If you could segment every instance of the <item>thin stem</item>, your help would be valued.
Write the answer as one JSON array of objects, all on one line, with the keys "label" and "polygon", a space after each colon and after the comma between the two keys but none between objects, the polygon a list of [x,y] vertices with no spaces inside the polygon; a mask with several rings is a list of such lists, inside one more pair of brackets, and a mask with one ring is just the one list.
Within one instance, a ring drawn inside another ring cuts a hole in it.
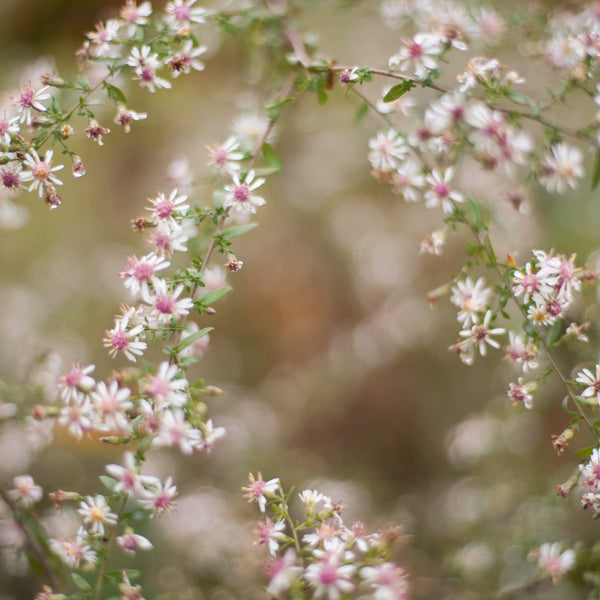
[{"label": "thin stem", "polygon": [[34,536],[25,525],[19,509],[16,503],[8,493],[4,489],[0,487],[0,496],[7,505],[13,514],[15,523],[23,534],[25,539],[25,546],[29,552],[40,564],[54,592],[59,591],[61,586],[56,574],[49,564],[47,559]]}]

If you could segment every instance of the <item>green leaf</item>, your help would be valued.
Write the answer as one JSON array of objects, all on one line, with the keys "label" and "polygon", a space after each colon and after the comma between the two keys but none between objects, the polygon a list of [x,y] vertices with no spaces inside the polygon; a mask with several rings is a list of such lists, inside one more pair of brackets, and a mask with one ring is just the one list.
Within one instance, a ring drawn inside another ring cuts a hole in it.
[{"label": "green leaf", "polygon": [[203,337],[208,333],[214,329],[213,327],[206,327],[196,332],[180,341],[177,345],[173,347],[173,351],[177,354],[181,352],[184,349]]},{"label": "green leaf", "polygon": [[80,589],[84,591],[93,591],[93,588],[87,580],[77,573],[72,573],[71,576],[76,586]]},{"label": "green leaf", "polygon": [[216,290],[208,292],[201,297],[197,302],[200,306],[205,307],[217,301],[227,293],[233,289],[229,286],[225,286]]},{"label": "green leaf", "polygon": [[557,319],[552,325],[549,330],[547,335],[546,344],[548,348],[552,348],[555,344],[562,326],[562,319]]},{"label": "green leaf", "polygon": [[99,478],[103,485],[112,492],[112,490],[113,492],[117,482],[114,478],[103,475],[100,475]]},{"label": "green leaf", "polygon": [[359,124],[364,118],[368,112],[369,107],[367,103],[362,103],[360,107],[358,109],[355,115],[354,120],[354,124]]},{"label": "green leaf", "polygon": [[600,149],[597,149],[596,152],[595,162],[592,179],[591,184],[591,190],[595,189],[600,181]]},{"label": "green leaf", "polygon": [[276,153],[270,144],[265,142],[262,148],[262,152],[263,156],[269,165],[274,171],[277,175],[281,173],[281,164],[279,159]]},{"label": "green leaf", "polygon": [[594,445],[592,446],[585,447],[575,451],[574,452],[573,454],[578,457],[586,458],[592,455],[593,450],[597,448],[598,447]]},{"label": "green leaf", "polygon": [[386,94],[383,99],[383,102],[387,103],[392,102],[396,100],[408,92],[417,85],[413,81],[405,78],[402,82],[392,87]]},{"label": "green leaf", "polygon": [[259,225],[256,223],[248,223],[240,225],[233,226],[223,231],[220,235],[225,239],[230,240],[235,237],[242,235],[252,230]]},{"label": "green leaf", "polygon": [[482,218],[478,204],[471,198],[467,198],[467,204],[469,208],[471,215],[472,221],[472,225],[476,232],[481,232],[484,227],[484,223]]},{"label": "green leaf", "polygon": [[122,104],[126,103],[126,98],[123,92],[117,87],[105,81],[104,86],[106,90],[107,94],[112,101],[116,104],[122,103]]}]

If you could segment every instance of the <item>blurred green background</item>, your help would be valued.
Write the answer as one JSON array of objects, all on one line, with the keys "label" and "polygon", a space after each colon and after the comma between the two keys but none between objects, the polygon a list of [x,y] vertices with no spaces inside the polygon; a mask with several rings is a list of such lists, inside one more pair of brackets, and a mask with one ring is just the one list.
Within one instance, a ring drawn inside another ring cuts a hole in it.
[{"label": "blurred green background", "polygon": [[[178,513],[163,517],[149,533],[158,549],[138,565],[145,574],[147,599],[262,598],[264,553],[251,547],[253,522],[260,516],[240,498],[249,471],[261,470],[266,478],[281,476],[284,487],[315,487],[347,505],[346,521],[361,518],[369,531],[396,522],[406,539],[394,558],[410,571],[414,599],[488,598],[503,586],[535,577],[535,566],[526,559],[530,548],[546,541],[596,540],[599,526],[572,501],[556,499],[553,486],[568,478],[576,464],[569,452],[557,458],[549,440],[569,423],[559,408],[563,393],[551,380],[537,398],[534,413],[511,407],[504,391],[517,374],[495,354],[469,368],[447,351],[461,329],[446,298],[430,309],[425,294],[448,280],[464,259],[464,239],[454,234],[441,258],[418,254],[421,239],[440,226],[439,215],[405,203],[371,178],[366,157],[368,139],[385,124],[371,114],[357,126],[352,124],[359,102],[336,86],[324,106],[308,95],[286,112],[277,127],[277,148],[283,167],[282,177],[270,177],[263,194],[268,203],[258,213],[259,227],[233,244],[236,255],[244,261],[243,271],[227,276],[234,289],[200,325],[215,327],[209,352],[192,371],[226,392],[210,404],[210,416],[229,433],[211,455],[182,458],[174,452],[155,453],[146,470],[163,476],[172,473],[181,493]],[[100,121],[113,129],[101,149],[77,131],[76,144],[87,165],[87,176],[75,182],[65,173],[64,205],[51,213],[33,193],[18,198],[30,211],[26,228],[0,234],[0,377],[9,383],[44,374],[60,356],[63,370],[74,360],[95,364],[98,379],[114,366],[99,342],[127,295],[117,274],[125,266],[127,252],[144,253],[142,239],[130,229],[129,220],[144,213],[145,199],[170,188],[166,168],[176,158],[187,157],[194,172],[207,173],[207,147],[227,138],[234,117],[262,105],[260,68],[244,43],[207,31],[207,70],[174,81],[174,90],[147,94],[130,88],[129,107],[150,115],[127,135],[113,126],[111,110]],[[26,74],[47,70],[36,61],[46,61],[68,80],[76,74],[75,51],[94,24],[117,13],[119,1],[4,0],[0,5],[1,85],[11,95]],[[507,187],[503,175],[475,172],[467,162],[456,178],[494,211],[500,223],[493,232],[501,249],[525,263],[532,247],[579,253],[582,263],[597,246],[598,200],[584,190],[568,199],[552,198],[534,186],[528,214],[516,213],[500,199]],[[319,36],[322,54],[351,65],[355,62],[384,68],[399,45],[400,33],[383,25],[372,2],[311,2],[299,25]],[[105,462],[119,462],[120,451],[107,460],[106,449],[91,440],[79,444],[60,432],[51,447],[27,469],[48,492],[58,487],[96,493]],[[32,598],[40,586],[6,548],[0,583],[1,600]],[[19,475],[19,438],[5,428],[0,434],[3,478]],[[505,53],[534,89],[545,75],[536,65],[519,62],[508,42]],[[568,583],[555,591],[546,586],[529,597],[552,598],[584,597]],[[210,188],[190,191],[190,200],[210,205]],[[375,102],[384,83],[376,82],[362,91]],[[406,132],[414,130],[414,120],[397,121]],[[415,99],[425,102],[432,93],[416,89]],[[586,317],[596,321],[597,309],[591,308]],[[582,434],[579,446],[592,443]]]}]

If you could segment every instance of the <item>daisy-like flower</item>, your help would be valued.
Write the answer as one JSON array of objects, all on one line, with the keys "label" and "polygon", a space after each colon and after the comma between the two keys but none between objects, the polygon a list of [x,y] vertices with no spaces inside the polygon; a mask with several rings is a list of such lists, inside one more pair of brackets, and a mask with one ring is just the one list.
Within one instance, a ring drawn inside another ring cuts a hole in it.
[{"label": "daisy-like flower", "polygon": [[133,308],[115,321],[115,327],[110,330],[106,330],[103,342],[104,347],[109,348],[109,354],[113,359],[120,350],[121,350],[130,361],[136,362],[136,356],[142,355],[147,346],[146,342],[140,341],[138,337],[144,330],[144,326],[141,324],[133,325],[130,329],[129,322],[134,314]]},{"label": "daisy-like flower", "polygon": [[448,233],[446,229],[443,229],[434,231],[425,238],[421,243],[419,253],[421,254],[426,253],[439,256],[442,252],[444,246],[446,242]]},{"label": "daisy-like flower", "polygon": [[495,348],[499,348],[500,344],[490,336],[497,335],[501,335],[505,333],[505,328],[495,328],[491,329],[488,327],[492,319],[493,315],[492,311],[488,310],[485,315],[482,323],[473,325],[470,330],[464,330],[460,332],[460,336],[473,340],[478,347],[481,356],[485,356],[487,351],[486,343],[487,344]]},{"label": "daisy-like flower", "polygon": [[135,75],[134,79],[138,81],[140,86],[148,89],[153,94],[157,88],[170,89],[172,86],[170,82],[157,76],[156,69],[149,65],[146,65],[135,68]]},{"label": "daisy-like flower", "polygon": [[425,111],[424,120],[427,127],[434,133],[441,133],[451,127],[459,124],[464,120],[466,111],[466,100],[465,95],[458,93],[452,94],[444,94],[435,102],[429,105]]},{"label": "daisy-like flower", "polygon": [[262,546],[266,546],[271,556],[276,556],[279,546],[279,542],[286,539],[287,535],[284,533],[285,527],[285,521],[282,519],[274,523],[271,521],[270,517],[266,517],[265,522],[259,522],[257,526],[252,532],[258,534],[258,539],[255,543],[255,545]]},{"label": "daisy-like flower", "polygon": [[522,336],[512,331],[509,331],[509,344],[503,348],[507,358],[512,361],[517,365],[521,365],[524,372],[537,368],[538,347],[527,338],[524,340]]},{"label": "daisy-like flower", "polygon": [[343,551],[342,543],[336,543],[332,542],[326,550],[315,549],[312,554],[319,560],[306,568],[305,576],[307,581],[314,589],[314,598],[324,597],[330,600],[337,600],[354,589],[352,578],[356,570],[356,565],[349,563],[345,565],[344,561],[351,561],[353,557],[352,553]]},{"label": "daisy-like flower", "polygon": [[424,79],[428,76],[429,71],[437,69],[438,63],[436,57],[442,52],[443,46],[438,35],[431,33],[418,33],[410,40],[404,42],[404,47],[394,56],[390,58],[389,65],[391,70],[404,72],[412,70],[417,78]]},{"label": "daisy-like flower", "polygon": [[19,120],[19,117],[13,117],[11,118],[7,117],[6,111],[4,111],[4,116],[0,118],[0,144],[4,146],[9,146],[13,135],[19,134],[20,129],[18,124]]},{"label": "daisy-like flower", "polygon": [[57,382],[57,386],[61,396],[67,404],[74,398],[81,393],[87,394],[94,386],[96,382],[89,374],[94,371],[96,365],[89,365],[85,367],[81,367],[78,363],[73,363],[71,369],[66,373],[59,376]]},{"label": "daisy-like flower", "polygon": [[267,574],[270,580],[266,591],[274,597],[278,597],[284,592],[290,588],[292,584],[301,574],[303,570],[297,563],[297,556],[293,548],[288,548],[282,557],[274,559],[267,567]]},{"label": "daisy-like flower", "polygon": [[72,397],[68,405],[61,408],[58,420],[60,425],[67,428],[72,435],[78,439],[81,439],[84,433],[89,433],[93,428],[92,416],[94,415],[92,406],[89,397],[81,395]]},{"label": "daisy-like flower", "polygon": [[349,85],[354,82],[358,80],[357,67],[350,69],[345,69],[341,72],[339,76],[339,80],[342,85]]},{"label": "daisy-like flower", "polygon": [[95,411],[96,420],[95,425],[96,429],[104,431],[116,431],[122,433],[127,433],[132,429],[125,412],[134,407],[132,403],[129,399],[131,393],[129,389],[125,387],[119,388],[118,381],[112,381],[108,387],[104,381],[98,383],[95,390],[91,393],[92,405]]},{"label": "daisy-like flower", "polygon": [[114,58],[113,52],[117,50],[116,46],[112,43],[117,39],[120,26],[119,20],[111,19],[105,23],[101,22],[96,25],[96,30],[85,34],[91,42],[90,54],[95,57],[102,57],[106,56]]},{"label": "daisy-like flower", "polygon": [[115,525],[118,520],[117,515],[111,512],[110,507],[107,503],[105,497],[101,495],[96,495],[95,497],[87,496],[86,501],[81,501],[78,512],[82,516],[84,524],[88,526],[91,532],[102,537],[105,533],[105,525]]},{"label": "daisy-like flower", "polygon": [[117,125],[123,126],[125,133],[129,133],[131,129],[131,123],[134,121],[142,120],[147,118],[147,113],[138,113],[132,110],[128,109],[122,104],[118,106],[118,111],[114,121]]},{"label": "daisy-like flower", "polygon": [[161,408],[171,406],[181,407],[185,405],[187,401],[187,394],[188,380],[180,376],[179,367],[164,360],[158,368],[156,375],[148,375],[145,382],[142,386],[143,393],[153,399],[155,406]]},{"label": "daisy-like flower", "polygon": [[469,276],[463,281],[458,280],[451,290],[452,294],[449,300],[460,309],[457,317],[458,321],[466,328],[469,324],[475,325],[479,321],[480,315],[487,309],[492,291],[490,288],[485,287],[485,280],[481,276],[475,283]]},{"label": "daisy-like flower", "polygon": [[583,153],[576,147],[570,146],[564,143],[560,143],[551,147],[550,153],[543,158],[541,166],[541,171],[538,176],[540,183],[545,186],[549,192],[564,193],[568,187],[575,189],[579,180],[584,176],[583,159]]},{"label": "daisy-like flower", "polygon": [[205,8],[199,7],[194,7],[196,0],[173,0],[165,5],[165,11],[168,16],[166,21],[172,26],[178,28],[185,27],[189,27],[191,23],[204,23],[208,12]]},{"label": "daisy-like flower", "polygon": [[580,476],[579,479],[579,484],[589,491],[596,492],[598,491],[600,484],[600,452],[598,448],[593,450],[589,460],[585,465],[579,465]]},{"label": "daisy-like flower", "polygon": [[175,251],[182,252],[186,252],[187,248],[186,244],[190,237],[185,233],[183,228],[174,221],[159,221],[157,225],[152,231],[148,240],[148,243],[155,248],[157,252],[164,256],[170,257]]},{"label": "daisy-like flower", "polygon": [[125,286],[135,295],[141,288],[147,288],[148,284],[155,278],[155,273],[170,266],[170,262],[154,253],[151,253],[138,259],[135,255],[128,255],[128,265],[119,275],[125,282]]},{"label": "daisy-like flower", "polygon": [[135,533],[128,527],[126,531],[123,535],[116,537],[117,542],[122,549],[129,554],[135,554],[136,550],[149,550],[153,548],[152,542],[145,537]]},{"label": "daisy-like flower", "polygon": [[127,0],[125,4],[120,11],[120,18],[125,22],[126,26],[127,37],[133,37],[138,26],[142,26],[146,24],[150,15],[152,14],[152,7],[150,1],[144,1],[138,7],[135,0]]},{"label": "daisy-like flower", "polygon": [[37,189],[40,198],[43,196],[49,186],[54,185],[62,185],[62,182],[52,174],[64,168],[64,165],[59,165],[52,167],[53,150],[46,151],[43,161],[36,150],[31,150],[26,156],[24,162],[25,167],[28,169],[21,174],[21,181],[32,181],[28,189],[30,192]]},{"label": "daisy-like flower", "polygon": [[172,477],[170,475],[163,484],[158,480],[151,486],[144,489],[142,493],[143,498],[139,502],[144,507],[152,510],[152,516],[158,516],[167,511],[171,511],[175,509],[174,499],[178,492],[176,487],[173,483]]},{"label": "daisy-like flower", "polygon": [[146,209],[152,212],[152,217],[158,222],[164,221],[170,224],[175,223],[175,219],[180,218],[189,210],[189,205],[185,204],[188,197],[187,195],[178,195],[178,190],[174,188],[168,198],[161,192],[158,193],[157,197],[148,199],[152,206]]},{"label": "daisy-like flower", "polygon": [[327,502],[329,498],[317,490],[306,489],[299,493],[299,497],[305,508],[305,512],[308,517],[312,516],[315,512],[317,504]]},{"label": "daisy-like flower", "polygon": [[210,418],[202,427],[202,441],[196,446],[201,450],[210,453],[218,440],[226,435],[226,429],[223,427],[214,427],[212,420]]},{"label": "daisy-like flower", "polygon": [[214,165],[217,171],[232,175],[240,170],[240,165],[235,161],[239,161],[244,158],[244,154],[238,151],[241,142],[234,136],[230,136],[223,143],[218,145],[213,148],[207,147],[209,152],[210,160],[209,165]]},{"label": "daisy-like flower", "polygon": [[375,566],[368,566],[364,567],[360,570],[360,574],[366,584],[370,586],[373,592],[372,596],[373,600],[408,600],[408,584],[406,571],[392,563],[388,562]]},{"label": "daisy-like flower", "polygon": [[262,197],[256,196],[253,192],[266,181],[262,178],[255,179],[255,174],[254,170],[249,170],[243,182],[237,174],[232,174],[233,184],[225,187],[226,194],[223,206],[227,209],[234,209],[242,213],[256,213],[256,207],[264,205],[266,202]]},{"label": "daisy-like flower", "polygon": [[556,277],[549,277],[541,275],[534,268],[530,262],[525,265],[525,272],[519,271],[514,272],[512,280],[512,289],[513,295],[517,298],[523,295],[523,302],[527,304],[533,299],[546,297],[550,292],[556,281]]},{"label": "daisy-like flower", "polygon": [[391,177],[392,191],[402,197],[408,202],[417,202],[420,198],[420,194],[417,189],[423,187],[425,183],[425,178],[421,171],[421,167],[415,160],[408,159],[398,166],[392,174]]},{"label": "daisy-like flower", "polygon": [[134,46],[127,60],[127,64],[135,69],[135,78],[140,82],[140,86],[148,88],[151,93],[155,92],[157,87],[171,89],[171,84],[167,81],[158,77],[155,72],[160,66],[160,62],[156,53],[152,53],[150,46],[144,45],[139,48]]},{"label": "daisy-like flower", "polygon": [[525,406],[525,408],[530,409],[533,407],[533,399],[531,392],[535,390],[536,386],[536,382],[530,382],[526,384],[523,383],[523,378],[519,377],[516,384],[511,382],[507,394],[508,397],[514,406],[521,404]]},{"label": "daisy-like flower", "polygon": [[20,95],[12,100],[19,112],[18,121],[27,125],[31,125],[33,118],[33,110],[40,112],[44,112],[48,109],[40,102],[49,99],[51,95],[47,91],[49,86],[45,86],[35,93],[30,83],[24,86],[20,86]]},{"label": "daisy-like flower", "polygon": [[90,546],[88,542],[88,535],[84,528],[80,528],[75,539],[71,538],[65,538],[58,540],[50,540],[50,547],[53,552],[58,555],[65,564],[71,568],[78,568],[83,564],[88,563],[93,565],[97,563],[98,557],[96,553]]},{"label": "daisy-like flower", "polygon": [[537,564],[543,573],[551,577],[554,584],[558,584],[565,574],[574,567],[576,556],[574,550],[568,549],[561,553],[561,546],[559,542],[542,544],[539,549],[539,556]]},{"label": "daisy-like flower", "polygon": [[41,500],[43,496],[43,491],[40,486],[36,485],[32,477],[28,475],[23,475],[13,478],[13,484],[14,488],[8,492],[10,496],[23,507],[28,507]]},{"label": "daisy-like flower", "polygon": [[169,408],[160,413],[160,425],[158,434],[153,440],[152,444],[157,447],[178,447],[183,454],[190,455],[197,448],[201,441],[201,432],[193,427],[186,419],[185,414],[182,410],[178,409]]},{"label": "daisy-like flower", "polygon": [[206,46],[202,46],[194,47],[193,42],[189,40],[184,44],[183,48],[168,60],[167,65],[172,72],[172,76],[176,78],[182,73],[190,73],[192,69],[199,71],[203,71],[205,67],[204,63],[195,59],[206,52]]},{"label": "daisy-like flower", "polygon": [[408,154],[409,150],[405,138],[392,128],[385,132],[380,132],[368,142],[369,150],[368,159],[374,171],[374,174],[379,177],[389,173],[397,169]]},{"label": "daisy-like flower", "polygon": [[309,546],[316,548],[334,539],[339,532],[338,530],[328,523],[323,522],[313,533],[305,534],[302,539],[303,542]]},{"label": "daisy-like flower", "polygon": [[22,181],[21,176],[22,165],[19,162],[18,164],[4,167],[0,172],[0,182],[9,195],[14,195],[20,190]]},{"label": "daisy-like flower", "polygon": [[256,480],[251,472],[249,476],[250,485],[241,488],[246,493],[242,496],[248,499],[249,503],[256,501],[261,512],[265,512],[267,500],[275,495],[279,487],[279,478],[274,478],[266,482],[263,479],[262,474],[259,470],[257,479]]},{"label": "daisy-like flower", "polygon": [[123,457],[124,466],[113,464],[106,465],[105,469],[117,482],[113,490],[117,493],[124,493],[130,496],[142,489],[144,483],[149,484],[153,483],[156,478],[149,476],[144,476],[139,473],[135,462],[135,458],[133,452],[126,452]]},{"label": "daisy-like flower", "polygon": [[427,208],[441,205],[442,209],[445,213],[451,213],[454,209],[454,204],[464,202],[462,195],[451,188],[450,184],[454,172],[452,167],[449,167],[443,174],[434,169],[426,178],[426,182],[431,186],[424,194]]},{"label": "daisy-like flower", "polygon": [[161,279],[156,279],[153,283],[154,290],[152,294],[148,289],[142,289],[142,298],[148,305],[148,317],[152,324],[167,324],[173,319],[177,320],[188,314],[193,307],[193,302],[191,298],[187,298],[178,299],[184,288],[183,284],[178,285],[174,290],[170,291],[165,280]]},{"label": "daisy-like flower", "polygon": [[600,364],[595,365],[595,376],[590,370],[586,368],[579,372],[575,380],[578,383],[582,385],[587,386],[580,395],[584,398],[590,398],[595,397],[600,405]]}]

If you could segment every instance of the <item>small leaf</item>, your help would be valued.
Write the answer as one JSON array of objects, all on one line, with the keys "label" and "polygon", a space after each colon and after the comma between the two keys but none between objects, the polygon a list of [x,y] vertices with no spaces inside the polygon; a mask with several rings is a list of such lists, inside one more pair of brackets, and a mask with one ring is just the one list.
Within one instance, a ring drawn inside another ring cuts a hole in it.
[{"label": "small leaf", "polygon": [[229,286],[224,286],[224,287],[208,292],[201,297],[197,302],[200,306],[205,307],[219,300],[223,296],[227,293],[233,289]]},{"label": "small leaf", "polygon": [[590,447],[585,447],[575,451],[574,452],[573,454],[578,457],[586,458],[592,455],[593,451],[598,447],[596,446],[588,446]]},{"label": "small leaf", "polygon": [[122,103],[126,103],[126,98],[123,92],[117,87],[109,83],[105,82],[104,86],[110,99],[117,104]]},{"label": "small leaf", "polygon": [[269,165],[274,171],[277,175],[281,173],[281,164],[279,159],[276,153],[270,144],[265,142],[262,148],[262,152],[263,156]]},{"label": "small leaf", "polygon": [[392,87],[386,94],[383,99],[383,102],[387,103],[392,102],[396,100],[408,92],[417,85],[412,81],[408,79],[404,79],[402,82]]},{"label": "small leaf", "polygon": [[367,103],[362,103],[360,107],[358,109],[355,115],[354,120],[354,124],[359,124],[364,118],[368,112],[369,107]]},{"label": "small leaf", "polygon": [[600,181],[600,149],[597,149],[596,152],[595,162],[592,179],[591,186],[591,190],[595,189]]},{"label": "small leaf", "polygon": [[552,348],[555,344],[562,326],[562,319],[557,319],[552,325],[549,330],[547,335],[546,344],[548,348]]},{"label": "small leaf", "polygon": [[88,581],[80,575],[76,573],[72,573],[71,576],[73,581],[78,588],[84,591],[93,591],[92,587]]},{"label": "small leaf", "polygon": [[173,348],[174,354],[179,354],[183,350],[207,334],[215,328],[211,327],[206,327],[196,332],[191,335],[186,337],[175,346]]},{"label": "small leaf", "polygon": [[235,237],[242,235],[252,230],[257,227],[258,223],[248,223],[240,225],[233,226],[225,230],[221,233],[221,237],[230,240]]},{"label": "small leaf", "polygon": [[99,478],[100,480],[106,488],[112,492],[116,486],[117,482],[114,478],[103,475],[100,475]]}]

